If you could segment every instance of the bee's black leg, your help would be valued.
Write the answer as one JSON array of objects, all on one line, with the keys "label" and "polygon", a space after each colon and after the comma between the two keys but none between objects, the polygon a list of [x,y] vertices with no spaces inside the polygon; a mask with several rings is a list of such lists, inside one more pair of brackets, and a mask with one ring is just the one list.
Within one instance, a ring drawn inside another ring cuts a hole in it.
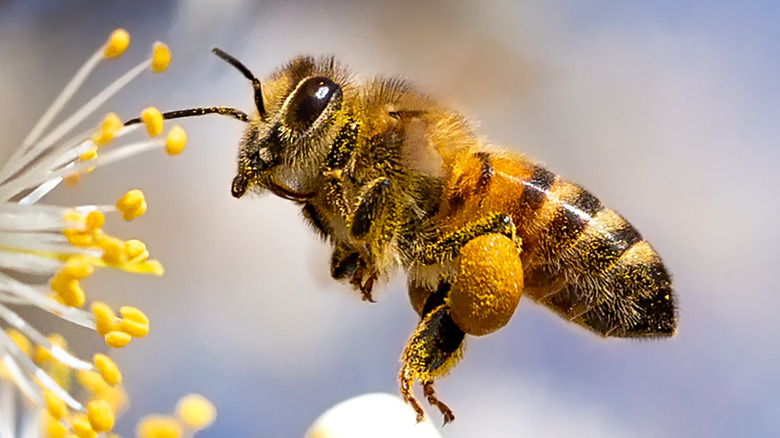
[{"label": "bee's black leg", "polygon": [[436,397],[433,387],[434,378],[445,373],[456,364],[462,355],[462,346],[465,334],[455,323],[450,316],[448,304],[442,304],[425,314],[406,346],[402,355],[402,366],[399,377],[402,396],[417,411],[417,421],[423,420],[423,411],[413,394],[411,388],[415,380],[419,381],[423,387],[425,395],[429,403],[437,407],[443,415],[445,424],[453,420],[454,416],[449,408]]},{"label": "bee's black leg", "polygon": [[477,220],[470,222],[459,229],[424,247],[419,258],[421,264],[427,265],[440,263],[454,259],[458,254],[463,246],[471,240],[482,235],[497,233],[507,236],[519,245],[519,240],[516,234],[516,228],[512,219],[509,215],[501,213],[494,213]]},{"label": "bee's black leg", "polygon": [[390,189],[391,184],[388,178],[381,177],[369,183],[364,191],[358,203],[351,221],[351,226],[350,233],[356,238],[361,239],[366,237],[375,225],[375,221],[380,215],[386,204],[385,200]]},{"label": "bee's black leg", "polygon": [[359,125],[353,118],[348,118],[342,127],[331,145],[322,170],[323,180],[323,189],[328,202],[340,213],[343,218],[347,219],[350,213],[349,206],[344,196],[343,183],[345,176],[345,170],[349,164],[352,158],[352,154],[357,141],[357,137],[359,129]]}]

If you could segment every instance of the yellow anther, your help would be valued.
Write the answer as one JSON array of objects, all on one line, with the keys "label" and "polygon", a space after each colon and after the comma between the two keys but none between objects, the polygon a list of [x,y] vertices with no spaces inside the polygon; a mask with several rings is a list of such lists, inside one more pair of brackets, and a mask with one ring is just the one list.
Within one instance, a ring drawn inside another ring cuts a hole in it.
[{"label": "yellow anther", "polygon": [[144,337],[148,334],[150,326],[126,319],[120,321],[119,330],[133,337]]},{"label": "yellow anther", "polygon": [[111,58],[120,56],[128,47],[130,39],[128,32],[123,29],[114,30],[109,37],[106,45],[104,49],[104,56]]},{"label": "yellow anther", "polygon": [[92,230],[100,228],[105,223],[105,218],[102,212],[95,210],[88,213],[85,219],[85,224],[86,228]]},{"label": "yellow anther", "polygon": [[44,391],[43,395],[45,406],[50,416],[56,419],[60,419],[66,416],[68,412],[67,406],[64,401],[57,396],[53,392],[46,390],[48,391]]},{"label": "yellow anther", "polygon": [[79,160],[82,161],[88,161],[97,158],[97,145],[93,145],[91,148],[79,155]]},{"label": "yellow anther", "polygon": [[87,404],[87,414],[89,422],[93,430],[97,432],[105,432],[112,429],[114,424],[114,413],[107,401],[103,400],[93,400]]},{"label": "yellow anther", "polygon": [[75,174],[68,175],[64,177],[63,178],[64,183],[69,187],[73,187],[77,185],[80,177],[78,173],[73,173]]},{"label": "yellow anther", "polygon": [[125,346],[132,340],[132,336],[130,334],[120,331],[111,331],[104,336],[104,339],[107,345],[112,348],[121,348]]},{"label": "yellow anther", "polygon": [[104,382],[104,385],[100,391],[95,392],[93,399],[100,399],[108,402],[114,412],[120,412],[127,406],[128,402],[127,395],[121,385],[113,387]]},{"label": "yellow anther", "polygon": [[[36,364],[41,365],[50,364],[54,359],[49,351],[42,347],[38,346],[35,352],[34,360]],[[61,334],[53,333],[46,338],[54,346],[59,347],[64,350],[67,349],[67,343],[65,339]]]},{"label": "yellow anther", "polygon": [[182,421],[186,427],[196,430],[200,430],[205,428],[212,424],[216,418],[216,410],[213,404],[203,396],[198,394],[189,394],[178,401],[176,408],[176,415]]},{"label": "yellow anther", "polygon": [[64,212],[62,216],[62,222],[72,222],[79,223],[85,219],[85,215],[81,212],[73,209],[69,209]]},{"label": "yellow anther", "polygon": [[129,191],[121,198],[117,201],[116,206],[121,213],[124,220],[131,220],[144,214],[147,208],[143,192],[137,189],[134,189]]},{"label": "yellow anther", "polygon": [[45,432],[45,438],[64,438],[66,433],[66,429],[64,425],[58,420],[60,419],[55,418],[50,415],[43,415],[43,429]]},{"label": "yellow anther", "polygon": [[93,360],[95,367],[98,371],[105,382],[112,386],[114,386],[121,383],[122,379],[122,375],[117,366],[108,356],[98,353],[93,356]]},{"label": "yellow anther", "polygon": [[148,135],[151,137],[157,136],[161,134],[163,129],[163,119],[162,115],[158,109],[154,107],[148,107],[142,111],[141,116],[141,121],[145,124],[147,131]]},{"label": "yellow anther", "polygon": [[88,247],[92,246],[93,242],[93,236],[89,233],[81,230],[73,229],[64,229],[63,234],[67,239],[71,245],[78,247]]},{"label": "yellow anther", "polygon": [[85,302],[85,295],[83,290],[80,286],[78,280],[59,274],[57,274],[50,282],[51,289],[57,294],[65,305],[72,307],[82,307]]},{"label": "yellow anther", "polygon": [[107,236],[100,241],[100,248],[103,252],[101,259],[106,263],[110,265],[120,265],[126,261],[124,249],[124,242],[119,239]]},{"label": "yellow anther", "polygon": [[77,378],[82,387],[93,397],[90,398],[97,398],[96,395],[107,391],[111,386],[107,384],[98,372],[81,370],[77,374]]},{"label": "yellow anther", "polygon": [[128,306],[122,306],[119,311],[123,318],[142,324],[149,324],[149,320],[147,316],[139,309],[134,307]]},{"label": "yellow anther", "polygon": [[23,334],[18,331],[14,329],[6,330],[6,333],[17,346],[25,355],[29,356],[31,353],[31,343]]},{"label": "yellow anther", "polygon": [[67,260],[61,272],[64,275],[70,278],[77,279],[82,279],[91,275],[94,271],[94,267],[86,257],[80,256],[73,256]]},{"label": "yellow anther", "polygon": [[136,434],[138,438],[178,438],[182,436],[182,429],[179,423],[173,418],[167,416],[155,415],[151,415],[143,418],[139,423],[136,429]]},{"label": "yellow anther", "polygon": [[133,262],[142,262],[147,260],[149,256],[149,252],[148,251],[145,244],[139,240],[135,239],[130,239],[132,240],[125,241],[124,246],[125,254],[128,261]]},{"label": "yellow anther", "polygon": [[58,274],[50,280],[50,288],[53,290],[65,305],[72,307],[80,307],[84,305],[85,299],[85,294],[77,279],[70,278],[61,274]]},{"label": "yellow anther", "polygon": [[97,132],[92,136],[92,140],[96,145],[101,146],[111,141],[118,130],[123,126],[121,121],[115,113],[109,113],[103,120]]},{"label": "yellow anther", "polygon": [[177,125],[171,128],[166,137],[166,141],[165,150],[167,154],[172,156],[180,154],[183,150],[186,144],[187,140],[187,136],[185,130]]},{"label": "yellow anther", "polygon": [[118,319],[110,307],[104,303],[100,302],[93,302],[91,309],[95,318],[96,332],[101,335],[105,335],[112,331],[116,330]]},{"label": "yellow anther", "polygon": [[71,422],[71,426],[73,430],[78,438],[97,438],[97,433],[92,427],[87,417],[82,415],[74,418]]},{"label": "yellow anther", "polygon": [[167,45],[161,42],[155,42],[153,45],[152,72],[159,73],[165,71],[168,67],[171,61],[171,52]]}]

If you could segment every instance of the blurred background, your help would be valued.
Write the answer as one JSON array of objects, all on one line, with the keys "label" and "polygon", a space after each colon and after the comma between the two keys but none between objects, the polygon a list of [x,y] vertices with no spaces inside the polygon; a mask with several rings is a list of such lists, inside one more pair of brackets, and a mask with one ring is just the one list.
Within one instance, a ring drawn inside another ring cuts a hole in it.
[{"label": "blurred background", "polygon": [[[469,338],[464,361],[436,385],[441,398],[452,407],[458,419],[442,431],[444,437],[681,437],[780,436],[780,295],[778,291],[780,111],[780,3],[769,1],[500,0],[496,1],[170,1],[0,0],[0,133],[0,158],[10,154],[78,67],[116,27],[125,27],[134,39],[127,54],[99,69],[73,104],[84,101],[147,54],[153,40],[165,40],[173,50],[174,62],[164,76],[145,75],[105,106],[126,120],[150,104],[166,109],[227,104],[252,111],[250,83],[209,51],[215,45],[238,57],[261,78],[295,54],[335,54],[363,78],[384,72],[402,75],[472,118],[483,136],[544,162],[550,169],[586,187],[630,220],[656,248],[673,274],[680,303],[680,332],[674,340],[642,342],[599,338],[524,299],[508,327],[486,338]],[[370,391],[397,392],[398,357],[416,322],[400,274],[375,292],[378,304],[363,303],[354,291],[328,278],[329,249],[305,226],[293,204],[270,197],[234,200],[229,193],[242,126],[236,121],[214,116],[183,121],[191,142],[183,155],[175,158],[152,152],[87,174],[76,188],[60,187],[46,201],[66,205],[112,202],[131,187],[143,189],[151,210],[130,225],[113,221],[106,227],[124,238],[141,237],[168,271],[162,279],[103,272],[89,279],[89,298],[144,308],[152,321],[152,334],[115,353],[133,403],[117,429],[128,436],[142,414],[170,411],[181,394],[198,391],[211,399],[220,411],[216,424],[198,436],[297,437],[326,408],[347,397]]]}]

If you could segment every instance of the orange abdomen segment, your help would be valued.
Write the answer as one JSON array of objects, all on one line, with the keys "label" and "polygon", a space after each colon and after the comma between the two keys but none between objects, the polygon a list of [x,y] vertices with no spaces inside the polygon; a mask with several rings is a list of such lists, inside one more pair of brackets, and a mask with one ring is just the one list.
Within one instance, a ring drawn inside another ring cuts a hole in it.
[{"label": "orange abdomen segment", "polygon": [[475,219],[491,213],[506,213],[512,217],[522,240],[521,258],[525,281],[525,293],[566,318],[605,336],[638,337],[672,336],[676,328],[676,310],[669,276],[655,251],[629,223],[580,186],[562,180],[541,166],[521,156],[498,152],[480,151],[459,157],[448,175],[441,223],[444,231],[452,231]]}]

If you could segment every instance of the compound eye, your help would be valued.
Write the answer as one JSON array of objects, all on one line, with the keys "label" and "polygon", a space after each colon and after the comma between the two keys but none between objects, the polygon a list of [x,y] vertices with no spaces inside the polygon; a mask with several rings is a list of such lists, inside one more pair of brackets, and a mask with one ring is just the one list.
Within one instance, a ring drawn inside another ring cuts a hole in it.
[{"label": "compound eye", "polygon": [[335,95],[341,91],[341,87],[331,80],[325,77],[313,77],[305,80],[297,89],[289,104],[288,113],[292,118],[295,124],[301,126],[310,127],[317,119],[327,107]]}]

